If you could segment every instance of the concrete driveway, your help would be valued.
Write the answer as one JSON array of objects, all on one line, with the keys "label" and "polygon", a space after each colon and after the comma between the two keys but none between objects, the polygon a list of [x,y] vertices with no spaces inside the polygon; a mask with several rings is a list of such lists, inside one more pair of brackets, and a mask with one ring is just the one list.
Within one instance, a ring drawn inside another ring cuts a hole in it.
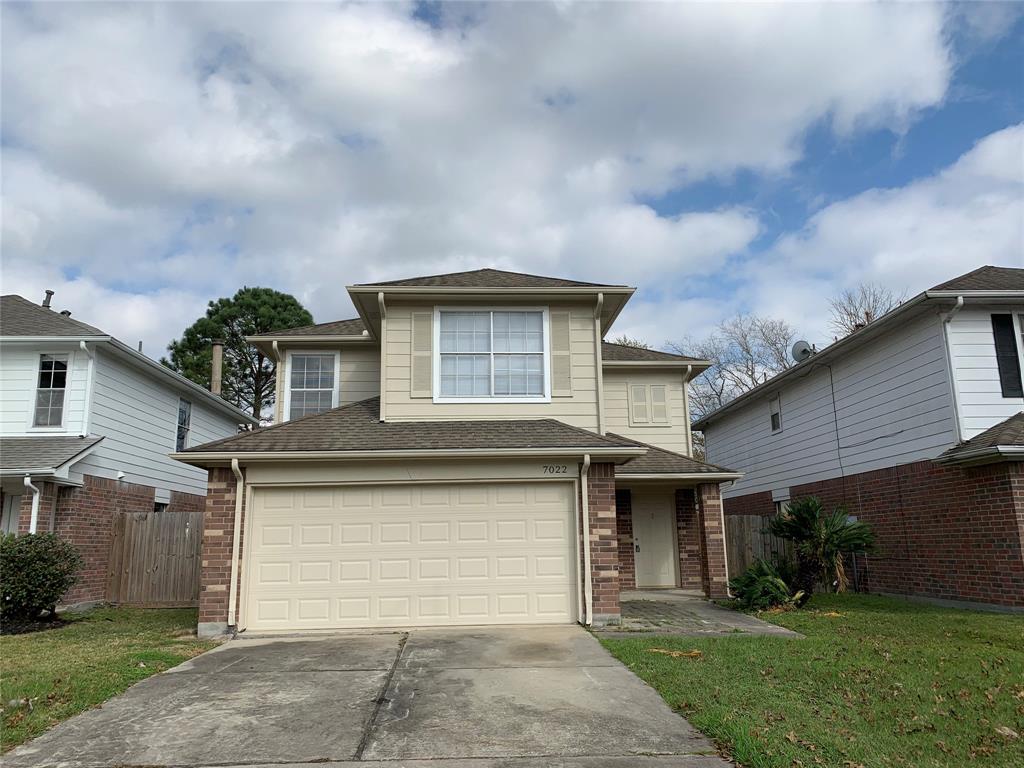
[{"label": "concrete driveway", "polygon": [[3,758],[6,768],[33,766],[215,766],[320,763],[418,768],[536,768],[554,766],[566,768],[724,768],[710,743],[579,627],[481,628],[236,640],[137,685],[102,707],[74,718]]}]

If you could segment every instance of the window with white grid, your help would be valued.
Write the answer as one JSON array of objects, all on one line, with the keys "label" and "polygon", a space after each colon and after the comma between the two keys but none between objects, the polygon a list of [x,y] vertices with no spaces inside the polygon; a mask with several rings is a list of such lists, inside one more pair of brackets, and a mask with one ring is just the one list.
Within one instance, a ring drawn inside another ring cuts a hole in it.
[{"label": "window with white grid", "polygon": [[290,357],[289,392],[289,405],[288,414],[289,420],[326,411],[334,406],[336,357],[333,353],[322,354],[294,353]]},{"label": "window with white grid", "polygon": [[33,419],[33,427],[58,427],[62,425],[65,394],[67,385],[68,355],[41,354]]}]

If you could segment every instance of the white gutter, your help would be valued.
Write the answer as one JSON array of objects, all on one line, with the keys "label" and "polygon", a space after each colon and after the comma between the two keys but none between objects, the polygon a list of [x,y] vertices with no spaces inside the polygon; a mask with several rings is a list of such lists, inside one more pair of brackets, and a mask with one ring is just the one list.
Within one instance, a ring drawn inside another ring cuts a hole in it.
[{"label": "white gutter", "polygon": [[88,356],[86,388],[85,395],[85,405],[81,432],[82,436],[87,436],[89,431],[89,421],[92,404],[92,399],[93,383],[95,372],[95,353],[88,346],[85,340],[79,342],[80,349]]},{"label": "white gutter", "polygon": [[585,626],[592,626],[593,620],[593,595],[590,536],[588,479],[591,457],[589,453],[584,455],[580,474],[581,482],[581,497],[583,528],[584,568]]},{"label": "white gutter", "polygon": [[236,478],[235,504],[232,545],[232,555],[229,588],[229,601],[227,623],[229,627],[237,627],[236,615],[237,611],[237,596],[242,505],[244,486],[244,479],[240,469],[238,459],[234,458],[231,462],[231,468]]},{"label": "white gutter", "polygon": [[963,439],[959,400],[959,390],[956,379],[956,373],[954,368],[949,331],[949,324],[964,306],[964,297],[961,295],[956,297],[956,303],[950,311],[941,315],[941,323],[945,355],[950,384],[954,419],[954,444],[962,443]]},{"label": "white gutter", "polygon": [[601,319],[604,300],[604,293],[598,292],[594,313],[595,355],[595,370],[597,390],[597,408],[598,434],[605,435],[604,417],[603,386],[602,343]]},{"label": "white gutter", "polygon": [[[340,451],[290,451],[242,452],[248,462],[265,461],[318,461],[373,460],[389,460],[419,458],[479,458],[502,457],[561,457],[577,455],[583,447],[495,449],[432,449]],[[211,462],[229,462],[240,455],[240,451],[226,452],[171,452],[170,458],[187,463],[196,463],[202,467]],[[587,449],[590,454],[610,459],[627,459],[645,455],[648,450],[645,446],[629,447],[594,448]]]},{"label": "white gutter", "polygon": [[379,413],[379,422],[386,422],[386,393],[387,389],[386,368],[386,316],[387,310],[385,302],[384,292],[380,291],[377,295],[381,326],[380,339],[381,346],[380,363],[380,382]]},{"label": "white gutter", "polygon": [[989,460],[998,461],[1003,459],[1012,460],[1024,460],[1024,446],[1010,445],[997,445],[995,446],[986,446],[960,451],[951,456],[946,457],[941,455],[932,460],[936,464],[972,464],[985,463]]},{"label": "white gutter", "polygon": [[687,455],[692,458],[693,454],[692,429],[691,425],[690,412],[688,393],[688,385],[693,368],[693,365],[687,365],[686,372],[683,377],[683,396],[684,418],[686,426],[687,448]]},{"label": "white gutter", "polygon": [[32,484],[31,476],[26,474],[24,478],[24,485],[26,489],[30,490],[32,494],[31,511],[29,530],[30,535],[36,533],[38,518],[40,492],[38,488]]},{"label": "white gutter", "polygon": [[718,473],[630,473],[616,471],[616,480],[641,480],[690,481],[704,482],[713,481],[731,481],[741,479],[744,473],[737,472],[733,473],[722,472]]}]

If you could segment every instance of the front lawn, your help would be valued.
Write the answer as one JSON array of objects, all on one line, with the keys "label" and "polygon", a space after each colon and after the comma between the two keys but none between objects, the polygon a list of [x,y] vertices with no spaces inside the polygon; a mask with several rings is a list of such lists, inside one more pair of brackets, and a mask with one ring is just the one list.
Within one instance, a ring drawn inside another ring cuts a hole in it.
[{"label": "front lawn", "polygon": [[[691,638],[645,637],[601,640],[608,649],[743,766],[754,768],[808,766],[865,767],[1024,766],[1024,617],[938,608],[891,598],[846,594],[817,596],[802,610],[765,616],[768,620],[806,635],[803,640],[768,637]],[[674,656],[651,649],[701,652]]]},{"label": "front lawn", "polygon": [[[146,677],[174,666],[212,647],[214,643],[198,640],[195,635],[196,611],[192,609],[149,610],[116,608],[102,608],[72,617],[71,623],[61,628],[21,635],[0,636],[0,701],[3,707],[0,746],[4,752],[36,736],[61,721],[104,702]],[[31,704],[13,704],[27,699]]]}]

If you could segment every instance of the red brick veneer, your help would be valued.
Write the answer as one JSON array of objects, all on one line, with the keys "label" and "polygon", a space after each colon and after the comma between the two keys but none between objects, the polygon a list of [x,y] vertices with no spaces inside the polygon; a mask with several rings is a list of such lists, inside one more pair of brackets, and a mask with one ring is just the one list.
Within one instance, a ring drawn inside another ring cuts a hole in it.
[{"label": "red brick veneer", "polygon": [[728,598],[728,578],[726,565],[725,538],[721,497],[718,484],[700,484],[697,488],[698,503],[697,508],[698,525],[702,544],[701,550],[702,582],[705,593],[711,599]]},{"label": "red brick veneer", "polygon": [[[792,499],[816,495],[829,507],[844,502],[850,512],[873,527],[878,545],[878,553],[858,560],[861,589],[876,591],[1024,607],[1024,462],[1006,462],[963,468],[923,461],[790,487]],[[753,505],[745,496],[726,501],[730,514]]]},{"label": "red brick veneer", "polygon": [[631,491],[627,489],[621,489],[616,491],[615,501],[616,505],[616,522],[618,546],[619,584],[621,590],[628,590],[635,589],[635,554],[632,527]]},{"label": "red brick veneer", "polygon": [[676,489],[675,494],[675,505],[679,564],[679,586],[684,589],[702,589],[702,563],[700,530],[697,513],[694,490],[689,489]]},{"label": "red brick veneer", "polygon": [[611,463],[596,463],[591,465],[588,476],[588,488],[591,564],[591,575],[593,586],[593,601],[594,623],[616,623],[620,615],[619,598],[619,558],[616,513],[615,465]]},{"label": "red brick veneer", "polygon": [[[204,512],[204,527],[201,551],[201,564],[199,610],[198,624],[219,624],[227,626],[228,601],[233,540],[236,487],[236,479],[230,468],[211,468],[208,473],[208,486]],[[242,523],[244,525],[244,496]],[[244,542],[240,542],[240,552]],[[241,582],[239,577],[239,592]]]}]

